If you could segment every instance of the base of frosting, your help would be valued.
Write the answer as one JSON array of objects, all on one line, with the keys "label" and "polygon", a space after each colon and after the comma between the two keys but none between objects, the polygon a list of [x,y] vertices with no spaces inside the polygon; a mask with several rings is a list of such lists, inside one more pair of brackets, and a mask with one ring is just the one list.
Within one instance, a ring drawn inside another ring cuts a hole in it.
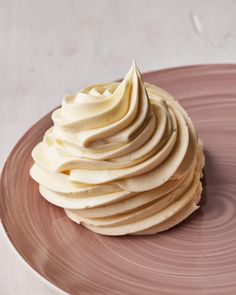
[{"label": "base of frosting", "polygon": [[[101,218],[92,218],[84,217],[83,210],[75,210],[65,209],[66,215],[73,221],[99,234],[106,235],[115,236],[131,234],[132,235],[152,235],[169,229],[181,222],[199,208],[198,204],[200,200],[202,191],[201,179],[202,175],[201,171],[204,163],[204,158],[202,150],[202,146],[201,143],[198,147],[198,161],[195,166],[194,173],[190,175],[191,181],[186,187],[187,179],[185,178],[179,186],[172,191],[163,196],[155,200],[155,189],[153,192],[153,196],[154,202],[152,201],[144,206],[139,207],[132,211],[124,214],[119,214]],[[89,216],[89,212],[86,212],[85,216]],[[138,196],[134,196],[129,199],[134,199]],[[113,206],[119,205],[115,203]],[[123,203],[123,209],[125,206]]]}]

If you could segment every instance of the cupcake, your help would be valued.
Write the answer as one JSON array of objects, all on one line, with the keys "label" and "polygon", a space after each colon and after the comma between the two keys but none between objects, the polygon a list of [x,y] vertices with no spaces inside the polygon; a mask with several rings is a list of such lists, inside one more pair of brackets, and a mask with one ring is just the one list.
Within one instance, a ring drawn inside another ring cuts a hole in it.
[{"label": "cupcake", "polygon": [[53,112],[52,119],[54,124],[45,134],[43,140],[32,151],[34,163],[30,171],[31,177],[38,183],[41,195],[49,202],[64,209],[67,216],[76,223],[81,224],[90,230],[103,235],[149,235],[164,231],[176,225],[186,218],[197,209],[202,190],[201,181],[204,159],[202,143],[198,138],[193,124],[187,113],[170,94],[156,86],[143,82],[141,75],[134,61],[131,67],[122,82],[113,82],[88,86],[75,95],[69,95],[64,97],[60,108]]}]

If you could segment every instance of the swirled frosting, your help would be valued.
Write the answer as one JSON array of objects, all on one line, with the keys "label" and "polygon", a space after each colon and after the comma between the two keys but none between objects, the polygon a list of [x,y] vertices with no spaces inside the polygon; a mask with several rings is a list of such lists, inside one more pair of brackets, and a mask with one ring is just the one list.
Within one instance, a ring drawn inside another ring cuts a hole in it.
[{"label": "swirled frosting", "polygon": [[39,183],[40,194],[50,202],[65,209],[66,214],[69,218],[95,232],[106,235],[145,234],[154,234],[167,229],[179,223],[197,209],[202,190],[200,180],[204,163],[202,145],[198,139],[191,119],[175,99],[165,91],[153,85],[144,83],[137,67],[134,63],[122,82],[93,85],[83,89],[76,95],[64,96],[61,107],[52,113],[52,118],[54,124],[45,134],[43,140],[32,150],[32,156],[35,162],[30,171],[32,178]]}]

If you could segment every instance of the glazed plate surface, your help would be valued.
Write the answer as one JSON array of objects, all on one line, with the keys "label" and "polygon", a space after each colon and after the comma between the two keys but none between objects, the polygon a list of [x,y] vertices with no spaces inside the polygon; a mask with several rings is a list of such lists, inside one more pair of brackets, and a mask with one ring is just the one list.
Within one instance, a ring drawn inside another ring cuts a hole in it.
[{"label": "glazed plate surface", "polygon": [[190,115],[205,146],[206,161],[204,183],[204,193],[201,203],[201,208],[181,224],[166,232],[152,236],[107,237],[98,235],[74,223],[67,218],[63,210],[50,204],[40,196],[37,184],[29,177],[29,169],[33,162],[31,155],[32,148],[42,139],[44,133],[52,124],[49,113],[30,129],[15,146],[6,163],[1,176],[0,205],[0,216],[7,235],[18,252],[34,270],[50,282],[70,294],[148,294],[194,295],[205,294],[236,294],[236,65],[202,65],[170,69],[147,73],[143,75],[144,80],[165,89],[177,98]]}]

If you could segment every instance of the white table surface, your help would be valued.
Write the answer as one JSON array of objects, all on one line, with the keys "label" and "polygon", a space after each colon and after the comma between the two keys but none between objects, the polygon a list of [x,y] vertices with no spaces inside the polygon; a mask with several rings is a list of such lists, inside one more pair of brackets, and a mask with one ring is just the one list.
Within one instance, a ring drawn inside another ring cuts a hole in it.
[{"label": "white table surface", "polygon": [[[135,59],[142,72],[168,67],[191,64],[208,63],[236,63],[236,0],[230,0],[119,0],[85,0],[0,0],[0,130],[1,140],[0,167],[16,142],[27,129],[42,116],[60,103],[64,94],[74,93],[87,84],[109,81],[122,77],[130,67],[131,59]],[[26,266],[14,251],[0,226],[0,294],[7,295],[11,294],[24,295],[32,294],[38,295],[59,294],[51,289],[32,272]]]}]

